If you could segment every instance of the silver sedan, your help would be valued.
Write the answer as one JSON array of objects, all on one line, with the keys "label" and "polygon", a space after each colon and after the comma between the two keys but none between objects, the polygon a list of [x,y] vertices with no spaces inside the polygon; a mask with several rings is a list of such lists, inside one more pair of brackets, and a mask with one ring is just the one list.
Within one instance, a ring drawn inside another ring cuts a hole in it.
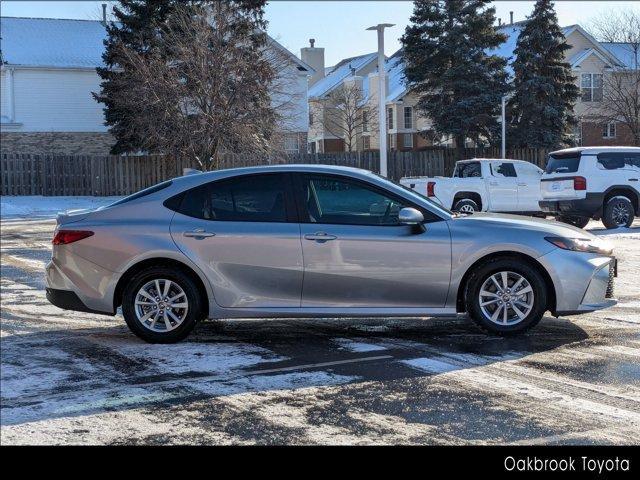
[{"label": "silver sedan", "polygon": [[455,215],[416,193],[368,171],[341,167],[301,165],[286,165],[225,170],[182,177],[156,185],[98,210],[59,214],[51,262],[47,266],[47,297],[60,308],[114,315],[121,305],[124,318],[133,333],[150,342],[168,343],[184,339],[199,321],[206,318],[408,316],[447,316],[465,313],[484,331],[504,335],[521,333],[537,324],[547,310],[557,315],[582,313],[614,305],[613,284],[617,264],[610,248],[598,238],[578,228],[551,221],[496,214]]}]

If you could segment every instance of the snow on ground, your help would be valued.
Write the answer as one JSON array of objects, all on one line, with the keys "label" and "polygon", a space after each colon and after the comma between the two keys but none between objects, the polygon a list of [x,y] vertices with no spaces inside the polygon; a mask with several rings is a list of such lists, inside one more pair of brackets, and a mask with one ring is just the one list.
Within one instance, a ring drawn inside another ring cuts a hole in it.
[{"label": "snow on ground", "polygon": [[122,197],[102,197],[80,196],[57,196],[53,197],[37,196],[2,196],[0,200],[0,211],[2,218],[9,217],[32,217],[36,216],[49,217],[53,217],[59,212],[78,209],[93,209],[107,205],[117,200]]}]

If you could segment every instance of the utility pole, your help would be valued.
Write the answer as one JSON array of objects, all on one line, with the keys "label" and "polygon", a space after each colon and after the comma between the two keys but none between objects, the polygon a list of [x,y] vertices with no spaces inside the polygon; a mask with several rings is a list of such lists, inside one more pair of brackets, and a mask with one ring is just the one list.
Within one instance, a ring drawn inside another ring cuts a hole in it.
[{"label": "utility pole", "polygon": [[387,177],[388,173],[387,162],[387,148],[386,125],[386,95],[384,41],[384,29],[388,27],[393,27],[394,24],[383,23],[366,29],[372,31],[377,31],[378,47],[378,87],[379,103],[378,110],[380,163],[380,175]]}]

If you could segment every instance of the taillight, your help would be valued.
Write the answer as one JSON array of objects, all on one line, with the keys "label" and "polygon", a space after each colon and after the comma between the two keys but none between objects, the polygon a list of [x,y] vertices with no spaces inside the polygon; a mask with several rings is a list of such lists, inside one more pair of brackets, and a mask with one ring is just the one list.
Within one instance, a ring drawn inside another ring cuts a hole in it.
[{"label": "taillight", "polygon": [[72,230],[59,230],[56,234],[54,238],[52,243],[55,245],[60,245],[69,244],[83,239],[94,235],[94,231]]},{"label": "taillight", "polygon": [[428,182],[427,185],[427,196],[430,197],[434,197],[435,195],[434,191],[435,183],[436,182]]},{"label": "taillight", "polygon": [[578,189],[582,191],[587,189],[587,185],[586,178],[579,176],[573,178],[574,190],[578,191]]}]

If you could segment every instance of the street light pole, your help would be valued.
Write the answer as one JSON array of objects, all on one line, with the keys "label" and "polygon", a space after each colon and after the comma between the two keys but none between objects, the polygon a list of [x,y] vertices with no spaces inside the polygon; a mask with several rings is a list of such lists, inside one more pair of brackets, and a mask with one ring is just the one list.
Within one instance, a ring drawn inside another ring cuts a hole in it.
[{"label": "street light pole", "polygon": [[379,136],[380,164],[380,175],[387,177],[388,173],[387,162],[387,148],[386,125],[386,95],[384,41],[384,28],[394,26],[394,24],[379,24],[366,29],[377,31],[378,47],[378,88],[379,104],[378,108]]},{"label": "street light pole", "polygon": [[502,106],[501,104],[502,112],[502,120],[501,124],[502,130],[502,143],[501,147],[502,155],[502,159],[506,159],[506,104],[507,96],[503,94],[502,99]]}]

